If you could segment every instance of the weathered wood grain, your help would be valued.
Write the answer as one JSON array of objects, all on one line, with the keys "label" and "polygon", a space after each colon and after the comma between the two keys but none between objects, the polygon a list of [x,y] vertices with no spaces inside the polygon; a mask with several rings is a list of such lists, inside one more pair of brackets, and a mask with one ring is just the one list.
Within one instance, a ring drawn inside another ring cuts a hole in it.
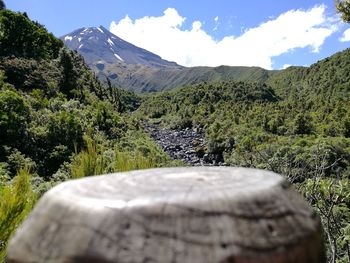
[{"label": "weathered wood grain", "polygon": [[253,263],[324,263],[324,249],[319,218],[283,178],[271,172],[244,168],[206,167],[204,168],[174,168],[146,170],[87,178],[63,183],[45,194],[27,220],[18,230],[10,243],[7,262],[107,262],[130,263],[144,262],[201,263]]}]

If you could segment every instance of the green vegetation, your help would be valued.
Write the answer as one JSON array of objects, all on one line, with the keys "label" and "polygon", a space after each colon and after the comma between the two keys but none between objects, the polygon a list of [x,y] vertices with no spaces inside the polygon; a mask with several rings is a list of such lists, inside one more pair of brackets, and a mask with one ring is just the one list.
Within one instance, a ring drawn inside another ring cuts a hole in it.
[{"label": "green vegetation", "polygon": [[56,58],[61,47],[63,47],[63,43],[52,35],[48,33],[44,27],[37,22],[33,22],[28,18],[26,14],[15,13],[9,10],[2,9],[0,16],[0,26],[1,30],[0,35],[0,56],[9,56],[14,55],[18,57],[41,59],[45,59]]},{"label": "green vegetation", "polygon": [[139,105],[139,97],[132,93],[115,88],[110,83],[106,86],[102,85],[76,52],[63,48],[62,42],[46,31],[40,24],[31,21],[25,14],[15,13],[9,10],[0,10],[0,197],[0,263],[4,260],[7,241],[15,229],[30,211],[38,197],[55,184],[69,179],[112,172],[163,166],[176,165],[141,129],[138,121],[131,114]]},{"label": "green vegetation", "polygon": [[0,182],[0,197],[1,195],[0,204],[0,262],[4,262],[6,247],[7,243],[6,242],[17,227],[23,220],[31,210],[36,200],[36,194],[33,190],[31,185],[30,180],[31,175],[28,169],[22,168],[24,169],[20,169],[17,175],[12,182],[8,184]]},{"label": "green vegetation", "polygon": [[[136,95],[116,88],[111,85],[103,86],[85,64],[83,60],[76,52],[61,48],[62,44],[37,23],[30,21],[25,15],[4,10],[0,12],[0,42],[2,53],[0,57],[0,159],[2,176],[11,180],[19,169],[25,166],[30,167],[34,177],[39,177],[46,181],[55,180],[57,173],[60,179],[65,172],[65,180],[71,176],[67,172],[67,168],[72,161],[76,162],[77,157],[91,152],[91,144],[98,148],[113,149],[128,137],[128,130],[140,131],[139,123],[128,113],[137,107],[139,99]],[[23,33],[22,41],[13,41],[7,42],[4,40],[16,37]],[[38,38],[39,32],[42,39],[38,42],[34,42],[32,38]],[[97,169],[87,175],[95,174],[102,170]],[[119,151],[124,152],[124,147],[119,147]],[[11,29],[24,30],[19,33]]]},{"label": "green vegetation", "polygon": [[167,155],[163,152],[159,146],[155,145],[153,141],[141,131],[129,131],[118,143],[114,144],[114,147],[107,147],[101,143],[98,145],[89,137],[85,138],[87,146],[85,150],[82,151],[74,157],[73,161],[69,166],[70,173],[73,178],[79,178],[87,176],[110,173],[117,172],[121,172],[133,170],[169,166],[176,166],[182,163],[171,161]]},{"label": "green vegetation", "polygon": [[[265,82],[269,76],[274,74],[276,71],[270,71],[257,67],[239,67],[221,66],[213,68],[211,67],[174,68],[154,68],[142,65],[114,64],[105,63],[105,68],[99,72],[100,76],[110,76],[111,80],[115,85],[137,92],[154,92],[168,90],[201,82],[215,82],[232,80],[236,81],[255,82]],[[89,64],[93,67],[97,69],[93,64]]]},{"label": "green vegetation", "polygon": [[341,13],[341,18],[342,16],[343,21],[350,23],[350,1],[348,0],[335,0],[336,6],[338,12]]},{"label": "green vegetation", "polygon": [[[187,69],[181,73],[167,72],[156,72],[164,85],[187,86],[170,91],[141,97],[116,88],[107,79],[107,85],[102,85],[77,53],[62,47],[62,42],[47,32],[43,26],[30,20],[25,14],[10,12],[0,0],[0,240],[0,262],[4,259],[7,242],[14,230],[30,211],[37,199],[48,189],[61,181],[88,176],[137,169],[181,165],[168,157],[142,129],[141,121],[145,119],[161,123],[166,126],[178,129],[200,127],[205,131],[206,143],[205,152],[229,165],[269,169],[286,176],[315,208],[321,216],[327,242],[329,262],[350,262],[350,194],[349,190],[350,156],[350,50],[346,50],[313,65],[309,68],[293,67],[277,72],[270,72],[257,68],[235,68],[221,67],[213,69],[203,68]],[[154,83],[149,83],[145,74],[141,87],[150,91]],[[189,85],[194,81],[202,81],[201,85]]]},{"label": "green vegetation", "polygon": [[334,101],[341,100],[340,104],[349,99],[350,95],[349,91],[350,77],[350,50],[347,49],[321,61],[312,65],[308,68],[300,67],[292,67],[274,74],[268,79],[267,83],[275,89],[277,94],[282,97],[298,100],[300,98],[304,100],[304,102],[315,100],[319,97],[320,100],[324,99],[328,97],[330,101]]},{"label": "green vegetation", "polygon": [[325,178],[317,177],[315,178],[309,179],[303,184],[302,184],[300,189],[309,202],[313,205],[316,211],[321,217],[323,227],[325,231],[328,248],[328,262],[340,262],[344,263],[350,261],[349,252],[350,230],[350,205],[349,207],[350,199],[350,189],[349,178],[344,178],[340,179],[336,178]]},{"label": "green vegetation", "polygon": [[350,196],[348,191],[350,168],[350,94],[349,90],[350,82],[350,50],[346,50],[306,68],[293,67],[270,76],[266,83],[220,82],[212,84],[205,83],[186,87],[148,97],[138,110],[139,118],[147,118],[173,128],[182,128],[203,127],[206,133],[206,153],[233,166],[253,167],[271,170],[284,175],[300,190],[320,214],[324,224],[330,262],[347,262],[350,257],[350,247],[349,238]]},{"label": "green vegetation", "polygon": [[0,0],[0,11],[6,8],[5,4],[4,4],[3,0]]}]

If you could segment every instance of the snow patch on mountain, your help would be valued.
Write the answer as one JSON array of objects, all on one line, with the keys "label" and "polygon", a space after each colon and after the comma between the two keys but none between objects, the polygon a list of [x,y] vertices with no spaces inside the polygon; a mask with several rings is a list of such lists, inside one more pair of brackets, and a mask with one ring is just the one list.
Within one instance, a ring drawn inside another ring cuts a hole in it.
[{"label": "snow patch on mountain", "polygon": [[[180,66],[175,63],[164,60],[157,55],[123,40],[110,32],[102,26],[98,27],[81,28],[61,38],[69,48],[76,50],[82,55],[84,56],[86,63],[96,70],[96,61],[104,61],[104,64],[113,64],[115,63],[119,65],[122,62],[126,64],[137,65],[144,65],[153,68],[179,68]],[[104,70],[97,67],[99,71]]]},{"label": "snow patch on mountain", "polygon": [[110,45],[113,46],[115,45],[113,42],[109,37],[108,40],[107,40]]},{"label": "snow patch on mountain", "polygon": [[118,59],[122,61],[124,61],[119,55],[114,53],[114,56]]}]

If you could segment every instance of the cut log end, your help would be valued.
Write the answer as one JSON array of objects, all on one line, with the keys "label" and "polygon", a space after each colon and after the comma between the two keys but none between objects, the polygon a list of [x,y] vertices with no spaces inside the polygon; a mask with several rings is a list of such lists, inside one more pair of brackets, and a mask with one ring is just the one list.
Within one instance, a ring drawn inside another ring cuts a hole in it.
[{"label": "cut log end", "polygon": [[145,170],[94,177],[63,183],[45,194],[24,224],[20,227],[10,243],[8,254],[8,262],[184,262],[199,263],[207,262],[262,263],[317,263],[325,262],[320,220],[311,209],[283,178],[271,172],[245,168],[205,167],[203,168],[170,168]]}]

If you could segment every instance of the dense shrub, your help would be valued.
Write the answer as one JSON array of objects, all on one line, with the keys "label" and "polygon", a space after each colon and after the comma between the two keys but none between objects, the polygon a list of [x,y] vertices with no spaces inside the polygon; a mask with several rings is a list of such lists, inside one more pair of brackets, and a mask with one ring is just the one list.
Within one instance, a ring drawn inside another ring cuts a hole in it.
[{"label": "dense shrub", "polygon": [[63,45],[62,41],[56,38],[51,34],[49,34],[43,26],[36,22],[31,21],[26,14],[15,13],[9,10],[0,10],[0,56],[9,56],[13,55],[19,57],[41,59],[49,59],[56,58],[60,49]]},{"label": "dense shrub", "polygon": [[163,125],[174,128],[185,128],[180,123],[187,122],[192,124],[194,128],[204,128],[207,142],[205,149],[206,153],[214,155],[218,158],[223,157],[226,165],[250,167],[272,170],[285,176],[295,184],[320,214],[325,227],[329,262],[346,262],[350,257],[349,234],[349,204],[347,187],[350,179],[350,148],[349,131],[350,101],[349,90],[350,82],[349,65],[350,48],[307,68],[294,67],[272,74],[265,85],[228,82],[212,84],[205,83],[182,88],[148,97],[138,110],[139,116],[146,116]]},{"label": "dense shrub", "polygon": [[4,262],[7,242],[10,237],[15,230],[18,226],[25,218],[32,208],[35,203],[36,199],[36,195],[33,190],[30,183],[30,175],[29,171],[25,169],[20,169],[16,177],[12,180],[10,184],[4,184],[0,182],[0,251],[0,262]]}]

